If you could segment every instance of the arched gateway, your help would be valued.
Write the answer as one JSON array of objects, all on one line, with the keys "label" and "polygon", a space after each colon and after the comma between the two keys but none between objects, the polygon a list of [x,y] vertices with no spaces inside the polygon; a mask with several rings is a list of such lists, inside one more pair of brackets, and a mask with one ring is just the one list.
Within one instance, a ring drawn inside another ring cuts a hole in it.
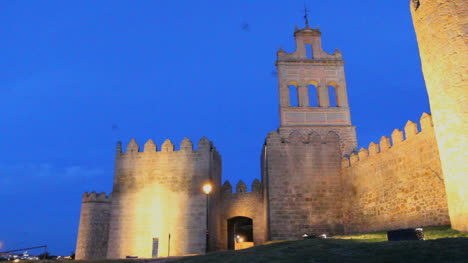
[{"label": "arched gateway", "polygon": [[[227,220],[227,239],[228,249],[231,250],[242,248],[244,248],[247,246],[253,245],[254,240],[253,235],[253,220],[250,218],[241,216],[237,216]],[[241,245],[245,243],[247,245]]]}]

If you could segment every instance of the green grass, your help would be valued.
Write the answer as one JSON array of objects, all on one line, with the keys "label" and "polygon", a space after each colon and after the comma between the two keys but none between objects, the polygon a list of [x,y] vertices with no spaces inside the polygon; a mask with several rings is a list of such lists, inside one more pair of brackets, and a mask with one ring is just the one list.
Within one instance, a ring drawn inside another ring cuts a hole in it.
[{"label": "green grass", "polygon": [[[464,237],[468,238],[468,232],[462,232],[455,230],[451,229],[450,226],[434,226],[432,227],[424,227],[424,234],[425,240],[430,240],[444,238],[455,238]],[[337,236],[331,237],[337,239],[357,239],[363,242],[378,242],[387,241],[387,236],[386,232],[376,232],[372,233],[360,234],[341,236]]]},{"label": "green grass", "polygon": [[[310,263],[391,263],[399,262],[410,263],[422,262],[427,263],[433,262],[468,263],[468,233],[456,231],[446,226],[440,227],[424,227],[425,241],[409,241],[387,242],[386,232],[381,232],[343,236],[337,236],[327,239],[314,239],[291,241],[275,242],[238,251],[223,251],[210,253],[205,255],[156,260],[128,260],[74,261],[86,263],[135,263],[153,262],[190,263],[210,263],[214,262],[231,263],[245,263],[256,262],[280,263],[284,262],[299,263],[303,262]],[[49,263],[56,263],[56,260]]]},{"label": "green grass", "polygon": [[333,237],[328,239],[315,239],[278,242],[270,242],[269,244],[238,251],[227,251],[210,253],[206,255],[181,258],[170,262],[203,263],[218,262],[229,263],[268,262],[270,263],[289,262],[306,262],[313,263],[317,262],[343,263],[370,263],[403,262],[411,263],[422,262],[426,263],[435,262],[448,262],[457,263],[468,262],[468,234],[454,230],[447,226],[424,228],[425,241],[410,241],[388,242],[386,232],[381,232]]},{"label": "green grass", "polygon": [[171,262],[198,263],[209,263],[213,262],[234,263],[267,262],[269,263],[290,262],[301,262],[316,263],[321,262],[340,263],[344,262],[349,263],[387,263],[401,262],[410,263],[423,262],[427,263],[432,262],[448,262],[457,263],[468,262],[468,238],[449,238],[436,240],[416,241],[382,242],[362,242],[358,240],[345,239],[314,239],[285,242],[259,246],[239,251],[229,251],[210,253],[207,255],[182,258]]}]

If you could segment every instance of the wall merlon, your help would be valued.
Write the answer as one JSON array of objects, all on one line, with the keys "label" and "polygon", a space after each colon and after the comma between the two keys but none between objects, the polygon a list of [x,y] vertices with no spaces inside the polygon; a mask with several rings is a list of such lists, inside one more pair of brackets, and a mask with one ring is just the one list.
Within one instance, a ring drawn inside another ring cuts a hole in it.
[{"label": "wall merlon", "polygon": [[350,159],[350,166],[352,166],[359,161],[359,158],[357,154],[356,153],[352,153],[354,154],[351,154],[349,161]]},{"label": "wall merlon", "polygon": [[166,139],[163,143],[161,147],[161,151],[164,152],[173,152],[175,150],[175,146],[174,145],[170,139]]},{"label": "wall merlon", "polygon": [[236,184],[236,193],[242,193],[247,192],[247,186],[242,180],[238,180],[240,181]]},{"label": "wall merlon", "polygon": [[126,148],[126,153],[134,153],[139,152],[139,146],[134,138],[132,138],[128,144]]},{"label": "wall merlon", "polygon": [[261,182],[257,179],[255,179],[252,183],[252,192],[262,192],[263,187]]},{"label": "wall merlon", "polygon": [[150,139],[145,143],[144,148],[144,152],[156,152],[157,150],[157,146],[152,139]]},{"label": "wall merlon", "polygon": [[269,145],[274,144],[280,144],[282,139],[281,138],[280,134],[276,131],[271,131],[267,136],[265,142],[265,144]]},{"label": "wall merlon", "polygon": [[116,155],[119,156],[122,152],[122,142],[120,141],[118,141],[116,147]]},{"label": "wall merlon", "polygon": [[400,129],[394,129],[394,130],[391,135],[392,141],[392,145],[396,145],[400,143],[404,140],[403,133]]},{"label": "wall merlon", "polygon": [[418,135],[418,129],[417,124],[409,120],[408,121],[404,128],[406,139],[407,139],[414,137],[417,133]]},{"label": "wall merlon", "polygon": [[111,195],[106,195],[106,193],[105,192],[97,193],[94,191],[90,193],[86,192],[85,192],[82,197],[82,201],[83,203],[92,202],[111,202]]},{"label": "wall merlon", "polygon": [[222,194],[231,194],[232,192],[232,186],[231,184],[227,179],[222,186],[221,189]]},{"label": "wall merlon", "polygon": [[386,151],[391,147],[390,140],[387,136],[382,136],[380,140],[379,146],[380,150],[380,152],[382,152]]},{"label": "wall merlon", "polygon": [[193,144],[191,140],[189,138],[185,137],[182,141],[180,145],[180,151],[192,151],[193,149]]},{"label": "wall merlon", "polygon": [[364,148],[361,148],[358,153],[359,160],[363,160],[367,158],[369,154],[368,150]]},{"label": "wall merlon", "polygon": [[369,156],[373,156],[377,154],[378,152],[379,154],[379,145],[373,142],[371,142],[368,147],[369,151]]},{"label": "wall merlon", "polygon": [[206,137],[202,137],[198,142],[198,150],[211,150],[212,146],[212,142],[207,139]]},{"label": "wall merlon", "polygon": [[[120,142],[117,143],[116,153],[117,157],[124,157],[128,153],[131,155],[138,153],[139,154],[152,154],[158,152],[190,152],[195,150],[193,146],[193,142],[188,138],[185,138],[181,141],[179,150],[176,150],[176,147],[170,139],[166,139],[162,144],[160,150],[152,139],[150,139],[145,143],[143,152],[141,152],[138,144],[135,139],[131,139],[126,148],[126,152],[122,152],[122,143]],[[215,156],[221,158],[217,150],[213,145],[213,143],[204,137],[200,140],[198,150],[206,150],[208,149],[215,153]]]},{"label": "wall merlon", "polygon": [[247,185],[241,180],[236,184],[236,188],[234,193],[233,188],[230,182],[227,179],[221,187],[221,194],[232,194],[232,195],[249,193],[262,193],[263,189],[263,185],[261,181],[258,179],[254,179],[251,185],[251,191],[249,192],[247,188]]},{"label": "wall merlon", "polygon": [[423,131],[428,130],[432,130],[433,128],[432,116],[429,114],[425,112],[424,112],[421,117],[420,120],[421,130]]},{"label": "wall merlon", "polygon": [[[373,142],[369,143],[368,149],[361,148],[355,157],[351,156],[350,158],[349,165],[351,167],[359,161],[361,161],[371,156],[375,156],[383,152],[385,152],[397,145],[405,143],[410,139],[415,137],[419,133],[417,124],[409,120],[406,124],[404,128],[404,133],[399,129],[394,129],[391,135],[392,143],[391,143],[389,138],[383,135],[380,140],[380,145]],[[432,129],[432,119],[430,114],[423,113],[421,120],[421,127],[427,131],[428,129]],[[342,167],[344,168],[348,167],[345,160],[343,159]]]}]

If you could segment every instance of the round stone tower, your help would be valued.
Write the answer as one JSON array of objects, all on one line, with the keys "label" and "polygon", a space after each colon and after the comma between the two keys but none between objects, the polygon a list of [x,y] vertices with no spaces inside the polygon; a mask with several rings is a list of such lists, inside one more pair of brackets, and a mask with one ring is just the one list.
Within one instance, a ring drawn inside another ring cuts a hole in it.
[{"label": "round stone tower", "polygon": [[451,223],[453,228],[464,231],[468,231],[468,178],[467,152],[468,116],[467,112],[468,96],[468,39],[467,34],[468,26],[468,2],[464,0],[411,0],[410,6],[418,42],[423,72],[434,122],[435,132],[439,149],[447,196]]},{"label": "round stone tower", "polygon": [[76,250],[76,260],[87,259],[102,259],[106,258],[107,252],[108,234],[108,230],[110,215],[110,209],[111,197],[106,195],[104,192],[98,194],[95,192],[83,194],[77,243]]}]

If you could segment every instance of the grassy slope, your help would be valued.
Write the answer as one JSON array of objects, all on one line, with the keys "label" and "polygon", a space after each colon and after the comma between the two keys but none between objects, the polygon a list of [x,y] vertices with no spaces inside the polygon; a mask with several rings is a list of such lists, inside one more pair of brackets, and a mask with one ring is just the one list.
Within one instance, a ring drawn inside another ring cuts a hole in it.
[{"label": "grassy slope", "polygon": [[[186,257],[177,259],[143,260],[99,260],[73,261],[87,263],[142,263],[151,261],[157,263],[167,262],[208,263],[213,262],[232,263],[267,262],[271,263],[284,262],[307,262],[312,263],[317,262],[344,263],[370,263],[403,262],[407,263],[420,262],[428,263],[433,262],[468,263],[468,233],[464,233],[453,230],[448,227],[424,227],[425,241],[410,241],[386,242],[386,232],[334,237],[327,239],[315,239],[292,241],[277,242],[238,251],[225,251],[210,253],[206,255]],[[56,261],[49,261],[49,263],[59,263]]]},{"label": "grassy slope", "polygon": [[195,263],[202,262],[206,263],[213,262],[237,262],[241,263],[254,262],[268,262],[272,263],[279,262],[341,262],[358,263],[367,262],[371,263],[400,262],[468,262],[468,238],[444,239],[421,241],[377,242],[373,243],[359,242],[352,240],[329,239],[325,240],[316,239],[286,242],[260,246],[236,252],[232,251],[220,252],[213,253],[203,256],[197,256],[180,259],[172,262],[180,262]]},{"label": "grassy slope", "polygon": [[267,262],[271,263],[280,262],[344,262],[354,263],[371,262],[377,263],[394,262],[468,262],[468,233],[462,233],[446,227],[433,227],[424,229],[425,237],[432,240],[417,241],[386,242],[386,233],[382,232],[363,235],[356,235],[337,237],[330,239],[314,239],[282,242],[259,246],[239,251],[227,251],[211,253],[207,255],[183,258],[172,262],[180,262],[195,263],[202,262],[206,263],[213,262],[237,262],[241,263],[256,262]]},{"label": "grassy slope", "polygon": [[[436,226],[432,227],[424,227],[424,234],[425,240],[430,240],[444,238],[453,238],[464,237],[468,238],[468,232],[462,232],[452,229],[448,226]],[[372,233],[340,236],[335,236],[332,238],[345,239],[358,239],[364,242],[378,242],[387,241],[387,236],[386,232],[376,232]]]}]

